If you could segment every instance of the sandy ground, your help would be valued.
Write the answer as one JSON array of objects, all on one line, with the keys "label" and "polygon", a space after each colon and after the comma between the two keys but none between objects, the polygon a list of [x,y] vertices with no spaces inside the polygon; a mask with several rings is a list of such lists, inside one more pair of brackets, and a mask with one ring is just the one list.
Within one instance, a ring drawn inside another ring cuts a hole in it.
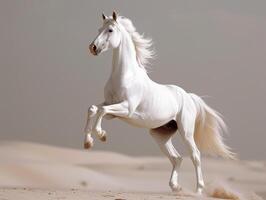
[{"label": "sandy ground", "polygon": [[166,200],[171,199],[182,199],[186,200],[195,199],[217,199],[215,198],[255,200],[266,198],[266,162],[262,161],[232,161],[209,158],[203,158],[202,162],[203,166],[203,171],[206,184],[206,189],[203,196],[196,196],[193,192],[195,188],[195,179],[194,170],[190,160],[186,157],[182,164],[180,175],[180,183],[183,188],[181,192],[177,193],[172,193],[168,185],[171,168],[170,163],[165,158],[157,157],[131,157],[111,152],[95,151],[84,151],[23,142],[9,142],[0,142],[0,200],[18,199],[22,200],[41,199],[70,199],[91,200],[98,199],[109,200],[162,199]]}]

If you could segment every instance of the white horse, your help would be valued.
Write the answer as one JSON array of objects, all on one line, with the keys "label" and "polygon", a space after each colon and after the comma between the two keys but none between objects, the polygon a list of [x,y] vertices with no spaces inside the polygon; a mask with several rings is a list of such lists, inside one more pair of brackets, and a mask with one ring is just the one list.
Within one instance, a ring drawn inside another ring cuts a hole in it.
[{"label": "white horse", "polygon": [[163,152],[169,159],[173,166],[169,185],[173,191],[179,191],[181,188],[178,183],[178,175],[182,158],[173,146],[171,139],[174,133],[178,132],[182,138],[189,151],[193,163],[195,167],[197,183],[197,193],[202,193],[204,186],[201,167],[200,154],[199,150],[204,150],[209,153],[229,158],[235,157],[228,147],[223,143],[222,132],[226,127],[223,121],[216,111],[206,105],[204,101],[198,96],[192,93],[188,93],[178,86],[158,84],[150,79],[145,69],[149,59],[152,58],[153,53],[150,49],[152,42],[138,33],[130,20],[113,12],[112,16],[108,17],[103,14],[103,24],[95,40],[90,44],[89,49],[93,55],[97,55],[109,49],[113,49],[112,71],[109,79],[106,84],[104,91],[105,101],[97,106],[93,105],[89,107],[87,123],[85,129],[86,136],[84,143],[84,148],[90,148],[93,144],[92,134],[96,134],[102,141],[106,141],[106,132],[102,129],[101,125],[103,117],[108,119],[116,117],[133,125],[149,129],[151,135],[158,144]]}]

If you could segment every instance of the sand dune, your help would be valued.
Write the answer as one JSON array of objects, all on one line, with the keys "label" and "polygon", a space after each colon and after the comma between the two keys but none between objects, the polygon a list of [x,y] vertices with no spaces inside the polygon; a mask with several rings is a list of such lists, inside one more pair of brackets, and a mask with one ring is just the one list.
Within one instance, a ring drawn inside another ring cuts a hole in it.
[{"label": "sand dune", "polygon": [[171,192],[168,186],[168,180],[170,175],[171,169],[169,162],[165,158],[157,157],[131,157],[112,152],[96,151],[86,151],[54,147],[45,145],[23,142],[8,142],[0,142],[0,199],[97,199],[197,199],[216,199],[213,197],[218,197],[226,199],[263,199],[258,196],[266,197],[266,167],[265,162],[259,161],[232,161],[209,158],[203,158],[203,170],[207,186],[205,192],[204,197],[198,197],[193,192],[195,185],[194,169],[189,159],[185,158],[181,168],[180,180],[183,190],[177,194]]}]

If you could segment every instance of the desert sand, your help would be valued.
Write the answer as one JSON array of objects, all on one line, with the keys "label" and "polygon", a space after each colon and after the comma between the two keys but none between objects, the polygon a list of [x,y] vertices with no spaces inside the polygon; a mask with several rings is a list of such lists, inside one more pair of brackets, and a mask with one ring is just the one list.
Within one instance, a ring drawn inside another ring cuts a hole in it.
[{"label": "desert sand", "polygon": [[85,200],[96,199],[111,200],[160,199],[164,200],[173,199],[189,200],[192,199],[218,199],[216,198],[254,200],[266,198],[266,162],[262,161],[235,161],[203,157],[202,163],[204,176],[206,184],[206,189],[202,196],[198,196],[194,193],[195,185],[195,176],[193,167],[189,158],[185,158],[182,164],[180,172],[180,183],[182,186],[182,191],[178,193],[171,192],[168,186],[168,181],[171,171],[171,166],[167,159],[162,157],[132,157],[112,152],[96,151],[92,149],[89,151],[55,147],[46,145],[24,142],[5,141],[0,143],[0,200],[19,199],[19,200],[54,199],[76,199]]}]

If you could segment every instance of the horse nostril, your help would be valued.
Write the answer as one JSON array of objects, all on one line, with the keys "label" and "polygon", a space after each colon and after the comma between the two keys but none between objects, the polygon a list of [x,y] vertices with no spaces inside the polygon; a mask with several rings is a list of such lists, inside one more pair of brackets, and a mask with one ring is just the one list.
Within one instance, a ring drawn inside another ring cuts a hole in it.
[{"label": "horse nostril", "polygon": [[96,55],[97,51],[96,52],[97,48],[96,45],[92,44],[91,43],[89,50],[90,48],[91,53],[94,55]]},{"label": "horse nostril", "polygon": [[92,45],[92,48],[94,52],[96,52],[96,48],[97,49],[95,45]]}]

